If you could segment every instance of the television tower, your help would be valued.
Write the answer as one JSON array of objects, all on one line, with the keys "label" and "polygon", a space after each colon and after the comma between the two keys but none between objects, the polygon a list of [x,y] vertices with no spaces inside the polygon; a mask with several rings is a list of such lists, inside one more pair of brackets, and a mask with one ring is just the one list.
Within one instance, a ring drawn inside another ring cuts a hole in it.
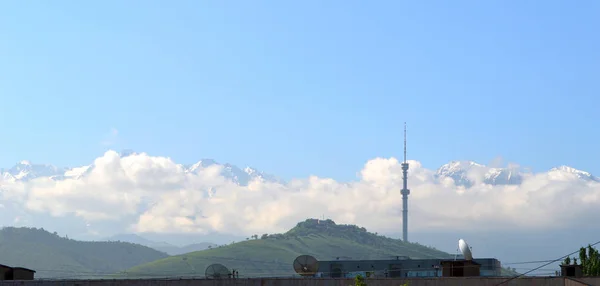
[{"label": "television tower", "polygon": [[408,195],[410,194],[410,190],[407,187],[407,176],[409,165],[406,160],[406,147],[407,143],[406,136],[406,121],[404,124],[404,161],[401,165],[403,173],[403,188],[401,191],[403,203],[402,217],[403,221],[403,242],[409,242],[407,237],[408,233]]}]

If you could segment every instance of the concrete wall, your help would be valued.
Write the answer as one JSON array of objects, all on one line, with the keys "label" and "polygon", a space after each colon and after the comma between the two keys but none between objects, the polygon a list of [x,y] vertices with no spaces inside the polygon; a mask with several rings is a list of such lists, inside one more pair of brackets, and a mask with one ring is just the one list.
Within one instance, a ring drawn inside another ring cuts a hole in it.
[{"label": "concrete wall", "polygon": [[569,279],[565,279],[565,286],[586,286],[589,284],[585,283],[575,280]]},{"label": "concrete wall", "polygon": [[[108,280],[45,280],[23,281],[0,281],[0,285],[25,285],[52,286],[56,285],[65,286],[107,286],[144,285],[157,286],[161,285],[168,286],[186,286],[190,285],[201,286],[354,286],[354,279],[296,279],[254,278],[252,279],[209,280],[199,279],[172,279],[168,280],[152,279]],[[471,278],[426,278],[404,279],[367,279],[366,281],[369,286],[400,286],[406,283],[410,286],[494,286],[506,280],[506,278],[489,278],[473,277]],[[543,278],[523,278],[515,279],[503,285],[510,286],[517,286],[524,285],[533,286],[578,286],[587,284],[579,284],[560,277],[553,277]],[[576,280],[592,285],[600,285],[600,278],[585,278]]]},{"label": "concrete wall", "polygon": [[570,280],[569,283],[566,283],[565,286],[571,286],[571,285],[575,286],[579,286],[582,284],[577,284],[572,281],[577,281],[582,283],[585,285],[600,285],[600,277],[587,277],[585,278],[580,278],[568,279]]}]

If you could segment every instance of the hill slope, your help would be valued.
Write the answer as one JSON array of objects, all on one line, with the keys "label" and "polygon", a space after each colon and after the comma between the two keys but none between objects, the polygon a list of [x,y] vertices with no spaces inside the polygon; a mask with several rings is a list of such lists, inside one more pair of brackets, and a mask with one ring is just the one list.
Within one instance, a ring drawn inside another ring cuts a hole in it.
[{"label": "hill slope", "polygon": [[333,260],[337,257],[348,259],[388,259],[395,256],[408,256],[412,258],[448,258],[452,256],[447,253],[414,243],[408,243],[367,232],[366,229],[351,225],[337,225],[331,220],[318,220],[310,219],[300,223],[287,233],[264,236],[259,239],[253,239],[217,248],[170,257],[132,268],[118,276],[137,277],[145,277],[204,276],[205,268],[213,263],[221,263],[229,268],[238,270],[240,277],[275,276],[290,276],[295,274],[292,267],[293,260],[298,256],[304,254],[310,254],[321,260]]},{"label": "hill slope", "polygon": [[92,242],[78,241],[58,236],[42,229],[6,227],[0,230],[0,264],[24,267],[36,270],[36,278],[84,278],[88,277],[93,278],[101,274],[104,275],[124,270],[134,266],[167,257],[168,255],[150,248],[136,244],[119,242]]},{"label": "hill slope", "polygon": [[204,250],[218,245],[208,242],[203,242],[186,245],[182,247],[170,244],[166,242],[159,242],[150,240],[136,234],[119,234],[103,239],[103,241],[114,241],[127,242],[141,245],[146,246],[159,251],[166,253],[170,255],[177,255],[191,252]]}]

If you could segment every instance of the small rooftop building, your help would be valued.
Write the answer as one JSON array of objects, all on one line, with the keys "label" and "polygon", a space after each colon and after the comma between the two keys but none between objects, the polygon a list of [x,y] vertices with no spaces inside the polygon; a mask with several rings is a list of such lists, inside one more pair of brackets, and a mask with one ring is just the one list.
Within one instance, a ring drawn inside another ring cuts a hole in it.
[{"label": "small rooftop building", "polygon": [[12,267],[0,264],[0,280],[12,280],[11,274],[12,270]]},{"label": "small rooftop building", "polygon": [[34,280],[34,275],[36,271],[29,269],[21,267],[16,267],[12,268],[12,280]]},{"label": "small rooftop building", "polygon": [[480,272],[481,264],[477,263],[472,260],[448,260],[442,261],[440,263],[442,267],[442,277],[476,277],[480,276]]},{"label": "small rooftop building", "polygon": [[561,269],[561,276],[566,277],[570,277],[579,278],[583,276],[583,272],[582,265],[560,265]]}]

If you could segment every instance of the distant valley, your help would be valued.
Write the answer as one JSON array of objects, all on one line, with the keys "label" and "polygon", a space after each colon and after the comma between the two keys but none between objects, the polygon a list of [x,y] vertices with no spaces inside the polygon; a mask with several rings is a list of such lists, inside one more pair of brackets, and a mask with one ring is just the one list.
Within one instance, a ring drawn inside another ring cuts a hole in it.
[{"label": "distant valley", "polygon": [[158,242],[147,239],[139,235],[135,234],[119,234],[103,239],[104,241],[127,242],[141,245],[146,246],[165,253],[171,255],[176,255],[208,249],[217,246],[217,244],[208,242],[201,242],[187,245],[183,246],[178,246],[165,242]]}]

